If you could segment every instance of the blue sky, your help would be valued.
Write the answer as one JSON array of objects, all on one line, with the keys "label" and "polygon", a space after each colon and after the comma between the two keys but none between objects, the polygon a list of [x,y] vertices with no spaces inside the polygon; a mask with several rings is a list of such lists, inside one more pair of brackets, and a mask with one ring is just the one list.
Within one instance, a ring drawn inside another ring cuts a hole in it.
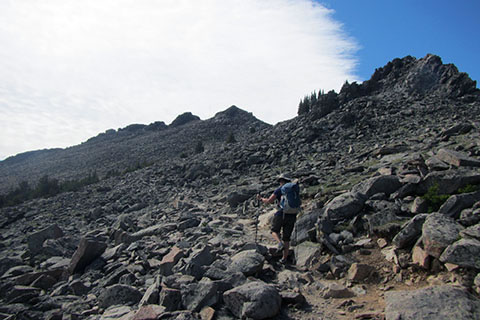
[{"label": "blue sky", "polygon": [[480,1],[470,0],[453,1],[449,0],[403,0],[399,1],[383,0],[354,0],[350,1],[334,0],[318,0],[318,2],[335,11],[332,17],[343,24],[344,31],[358,42],[359,50],[354,54],[358,61],[358,65],[355,71],[361,81],[368,80],[376,68],[384,66],[388,62],[395,58],[411,55],[417,58],[422,58],[428,53],[436,54],[442,58],[443,63],[454,63],[460,71],[468,73],[471,78],[477,81],[477,87],[480,80],[480,39],[478,34],[480,30]]},{"label": "blue sky", "polygon": [[375,70],[393,59],[411,55],[420,59],[428,53],[438,54],[445,63],[453,63],[462,71],[478,82],[480,75],[478,64],[479,43],[478,38],[480,1],[380,0],[162,0],[1,0],[0,8],[0,159],[31,150],[74,146],[109,129],[118,129],[134,123],[148,124],[159,120],[169,124],[181,113],[190,112],[205,120],[235,104],[262,120],[273,124],[296,117],[299,100],[314,91],[340,90],[345,81],[367,81]]}]

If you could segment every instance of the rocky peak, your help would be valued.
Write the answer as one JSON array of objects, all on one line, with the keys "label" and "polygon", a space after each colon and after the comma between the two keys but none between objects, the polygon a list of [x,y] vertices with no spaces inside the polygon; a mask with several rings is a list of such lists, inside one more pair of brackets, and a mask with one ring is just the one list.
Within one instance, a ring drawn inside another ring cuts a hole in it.
[{"label": "rocky peak", "polygon": [[252,113],[241,109],[234,105],[232,106],[225,110],[221,112],[216,113],[213,119],[214,122],[223,123],[243,123],[255,121],[260,121],[254,117]]},{"label": "rocky peak", "polygon": [[444,64],[439,56],[428,54],[423,58],[419,59],[409,56],[400,59],[398,58],[393,60],[383,67],[376,70],[370,79],[364,84],[366,93],[375,94],[387,91],[402,92],[421,95],[435,94],[446,97],[460,97],[469,94],[478,93],[476,86],[476,82],[469,78],[468,74],[459,71],[454,64]]},{"label": "rocky peak", "polygon": [[178,118],[176,118],[170,125],[172,127],[176,127],[181,126],[193,121],[200,120],[200,119],[198,116],[194,115],[190,112],[186,112],[176,117]]}]

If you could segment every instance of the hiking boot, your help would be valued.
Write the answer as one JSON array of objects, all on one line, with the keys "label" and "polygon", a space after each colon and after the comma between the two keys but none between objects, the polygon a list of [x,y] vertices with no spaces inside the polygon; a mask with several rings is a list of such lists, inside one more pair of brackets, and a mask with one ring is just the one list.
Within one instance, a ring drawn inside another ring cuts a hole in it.
[{"label": "hiking boot", "polygon": [[282,251],[284,247],[284,246],[283,242],[279,242],[276,248],[278,252],[279,251]]}]

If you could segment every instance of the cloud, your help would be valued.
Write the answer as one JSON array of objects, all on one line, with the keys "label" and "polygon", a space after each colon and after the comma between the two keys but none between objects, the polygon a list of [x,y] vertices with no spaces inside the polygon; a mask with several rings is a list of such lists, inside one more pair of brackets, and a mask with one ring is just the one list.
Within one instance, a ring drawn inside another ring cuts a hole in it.
[{"label": "cloud", "polygon": [[311,0],[86,0],[82,1],[66,0],[8,0],[0,2],[0,131],[0,159],[16,153],[35,149],[72,146],[110,128],[119,128],[133,123],[170,122],[179,114],[189,111],[205,119],[234,104],[250,112],[260,119],[271,124],[295,117],[299,100],[313,90],[339,89],[346,80],[355,81],[357,43],[344,34],[340,23],[332,19],[332,11]]}]

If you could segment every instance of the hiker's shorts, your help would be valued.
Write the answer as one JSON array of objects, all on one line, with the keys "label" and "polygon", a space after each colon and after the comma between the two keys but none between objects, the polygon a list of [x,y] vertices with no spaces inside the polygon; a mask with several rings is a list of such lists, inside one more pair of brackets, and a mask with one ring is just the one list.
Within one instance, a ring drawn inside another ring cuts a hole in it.
[{"label": "hiker's shorts", "polygon": [[282,211],[278,211],[274,216],[273,220],[272,225],[271,231],[280,234],[280,232],[283,228],[282,236],[282,240],[285,241],[290,241],[296,220],[296,214],[283,214],[283,212]]}]

